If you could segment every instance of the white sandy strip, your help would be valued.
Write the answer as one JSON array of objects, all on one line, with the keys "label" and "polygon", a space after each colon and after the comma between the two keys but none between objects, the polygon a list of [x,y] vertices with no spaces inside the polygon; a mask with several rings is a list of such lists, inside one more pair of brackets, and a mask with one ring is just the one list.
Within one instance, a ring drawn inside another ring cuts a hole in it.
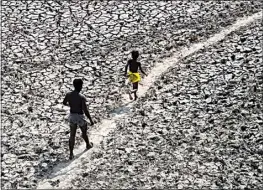
[{"label": "white sandy strip", "polygon": [[[116,128],[116,121],[121,118],[125,118],[129,112],[129,108],[134,104],[132,103],[128,104],[128,105],[121,107],[114,113],[112,113],[111,118],[103,120],[98,127],[90,132],[90,139],[94,144],[94,148],[88,151],[83,153],[83,151],[85,148],[85,144],[83,144],[74,151],[75,155],[82,154],[74,160],[69,163],[60,164],[54,168],[54,173],[48,177],[50,178],[44,180],[39,183],[37,189],[53,189],[53,188],[48,181],[50,180],[54,181],[59,180],[58,187],[59,189],[64,188],[69,188],[71,184],[71,180],[84,171],[80,169],[83,164],[83,160],[85,160],[85,167],[92,164],[91,156],[94,151],[98,150],[100,142],[112,131]],[[190,55],[200,50],[201,49],[216,43],[225,38],[229,34],[234,31],[238,30],[240,27],[248,25],[254,21],[258,19],[262,19],[262,12],[259,12],[251,16],[239,19],[231,26],[226,28],[205,41],[199,43],[193,44],[190,48],[186,47],[175,53],[172,57],[165,59],[161,62],[157,63],[148,76],[143,79],[143,84],[138,92],[138,96],[143,96],[158,77],[163,73],[170,67],[177,63],[180,59]],[[88,168],[85,172],[87,172]]]}]

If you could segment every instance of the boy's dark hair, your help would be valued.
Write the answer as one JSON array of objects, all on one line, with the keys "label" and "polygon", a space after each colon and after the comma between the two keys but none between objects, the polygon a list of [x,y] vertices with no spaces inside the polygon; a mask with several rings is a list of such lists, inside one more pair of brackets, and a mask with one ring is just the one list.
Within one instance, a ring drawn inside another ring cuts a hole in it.
[{"label": "boy's dark hair", "polygon": [[74,79],[73,84],[74,88],[77,90],[81,90],[82,86],[83,86],[83,82],[82,79]]},{"label": "boy's dark hair", "polygon": [[136,60],[139,56],[139,52],[137,51],[132,51],[131,54],[132,54],[132,58]]}]

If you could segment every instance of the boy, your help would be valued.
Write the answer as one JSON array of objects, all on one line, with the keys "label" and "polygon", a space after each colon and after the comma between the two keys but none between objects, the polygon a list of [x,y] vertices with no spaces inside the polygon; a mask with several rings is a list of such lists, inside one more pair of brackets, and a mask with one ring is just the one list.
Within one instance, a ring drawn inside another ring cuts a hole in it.
[{"label": "boy", "polygon": [[82,138],[85,140],[86,144],[86,148],[87,150],[91,148],[92,148],[92,143],[90,143],[87,135],[87,122],[84,117],[83,112],[84,112],[87,117],[90,121],[91,125],[94,125],[86,105],[86,98],[82,95],[80,93],[81,90],[83,85],[83,81],[80,79],[74,79],[73,84],[75,90],[71,92],[67,93],[63,101],[63,104],[70,107],[69,124],[70,122],[70,136],[69,143],[70,155],[69,160],[73,159],[74,156],[73,151],[75,142],[75,138],[77,127],[78,126],[79,126],[82,132]]},{"label": "boy", "polygon": [[[130,81],[133,85],[133,91],[135,100],[137,99],[137,95],[136,93],[138,89],[138,83],[141,79],[140,74],[138,72],[138,67],[142,73],[147,76],[144,71],[143,71],[141,67],[141,63],[139,62],[137,62],[137,60],[139,56],[139,52],[137,51],[133,51],[131,52],[132,56],[132,59],[130,59],[125,67],[125,74],[123,75],[127,76],[127,70],[129,66],[129,70],[128,75]],[[129,92],[130,99],[132,100],[131,94]]]}]

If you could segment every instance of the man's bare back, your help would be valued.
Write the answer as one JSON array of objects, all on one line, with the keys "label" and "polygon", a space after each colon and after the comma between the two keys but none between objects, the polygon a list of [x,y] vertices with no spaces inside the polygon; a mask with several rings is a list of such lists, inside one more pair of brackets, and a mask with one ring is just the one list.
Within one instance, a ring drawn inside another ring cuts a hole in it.
[{"label": "man's bare back", "polygon": [[86,100],[84,96],[78,92],[76,91],[74,91],[70,92],[66,94],[66,98],[69,104],[70,108],[70,113],[84,114],[83,109],[84,109],[82,105],[83,105],[85,101],[86,103]]}]

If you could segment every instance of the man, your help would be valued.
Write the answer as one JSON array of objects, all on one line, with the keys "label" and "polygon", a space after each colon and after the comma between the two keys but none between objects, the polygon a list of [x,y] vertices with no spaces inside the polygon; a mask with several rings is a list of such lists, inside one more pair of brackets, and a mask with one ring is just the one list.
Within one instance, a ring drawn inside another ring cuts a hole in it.
[{"label": "man", "polygon": [[90,121],[91,125],[95,125],[94,124],[89,113],[86,103],[86,98],[82,95],[80,93],[81,89],[82,91],[83,81],[80,79],[74,79],[73,84],[75,90],[71,92],[67,93],[63,101],[63,104],[70,107],[69,124],[70,122],[70,137],[69,142],[70,156],[69,158],[70,160],[74,158],[73,149],[74,149],[76,130],[77,130],[77,126],[79,126],[82,132],[82,138],[85,140],[86,144],[86,148],[87,150],[91,148],[92,148],[93,144],[89,142],[89,140],[87,134],[87,122],[85,119],[83,112],[84,112],[87,117]]},{"label": "man", "polygon": [[[130,81],[133,85],[133,89],[134,97],[135,101],[137,99],[137,95],[136,93],[138,89],[138,83],[141,79],[140,74],[138,72],[138,67],[142,73],[147,76],[144,71],[143,71],[141,67],[141,63],[137,61],[137,60],[139,56],[139,52],[137,51],[133,51],[131,52],[132,56],[132,59],[130,59],[125,67],[125,74],[123,75],[127,76],[127,70],[129,66],[129,70],[128,75]],[[132,99],[132,97],[130,93],[129,94],[131,101]]]}]

